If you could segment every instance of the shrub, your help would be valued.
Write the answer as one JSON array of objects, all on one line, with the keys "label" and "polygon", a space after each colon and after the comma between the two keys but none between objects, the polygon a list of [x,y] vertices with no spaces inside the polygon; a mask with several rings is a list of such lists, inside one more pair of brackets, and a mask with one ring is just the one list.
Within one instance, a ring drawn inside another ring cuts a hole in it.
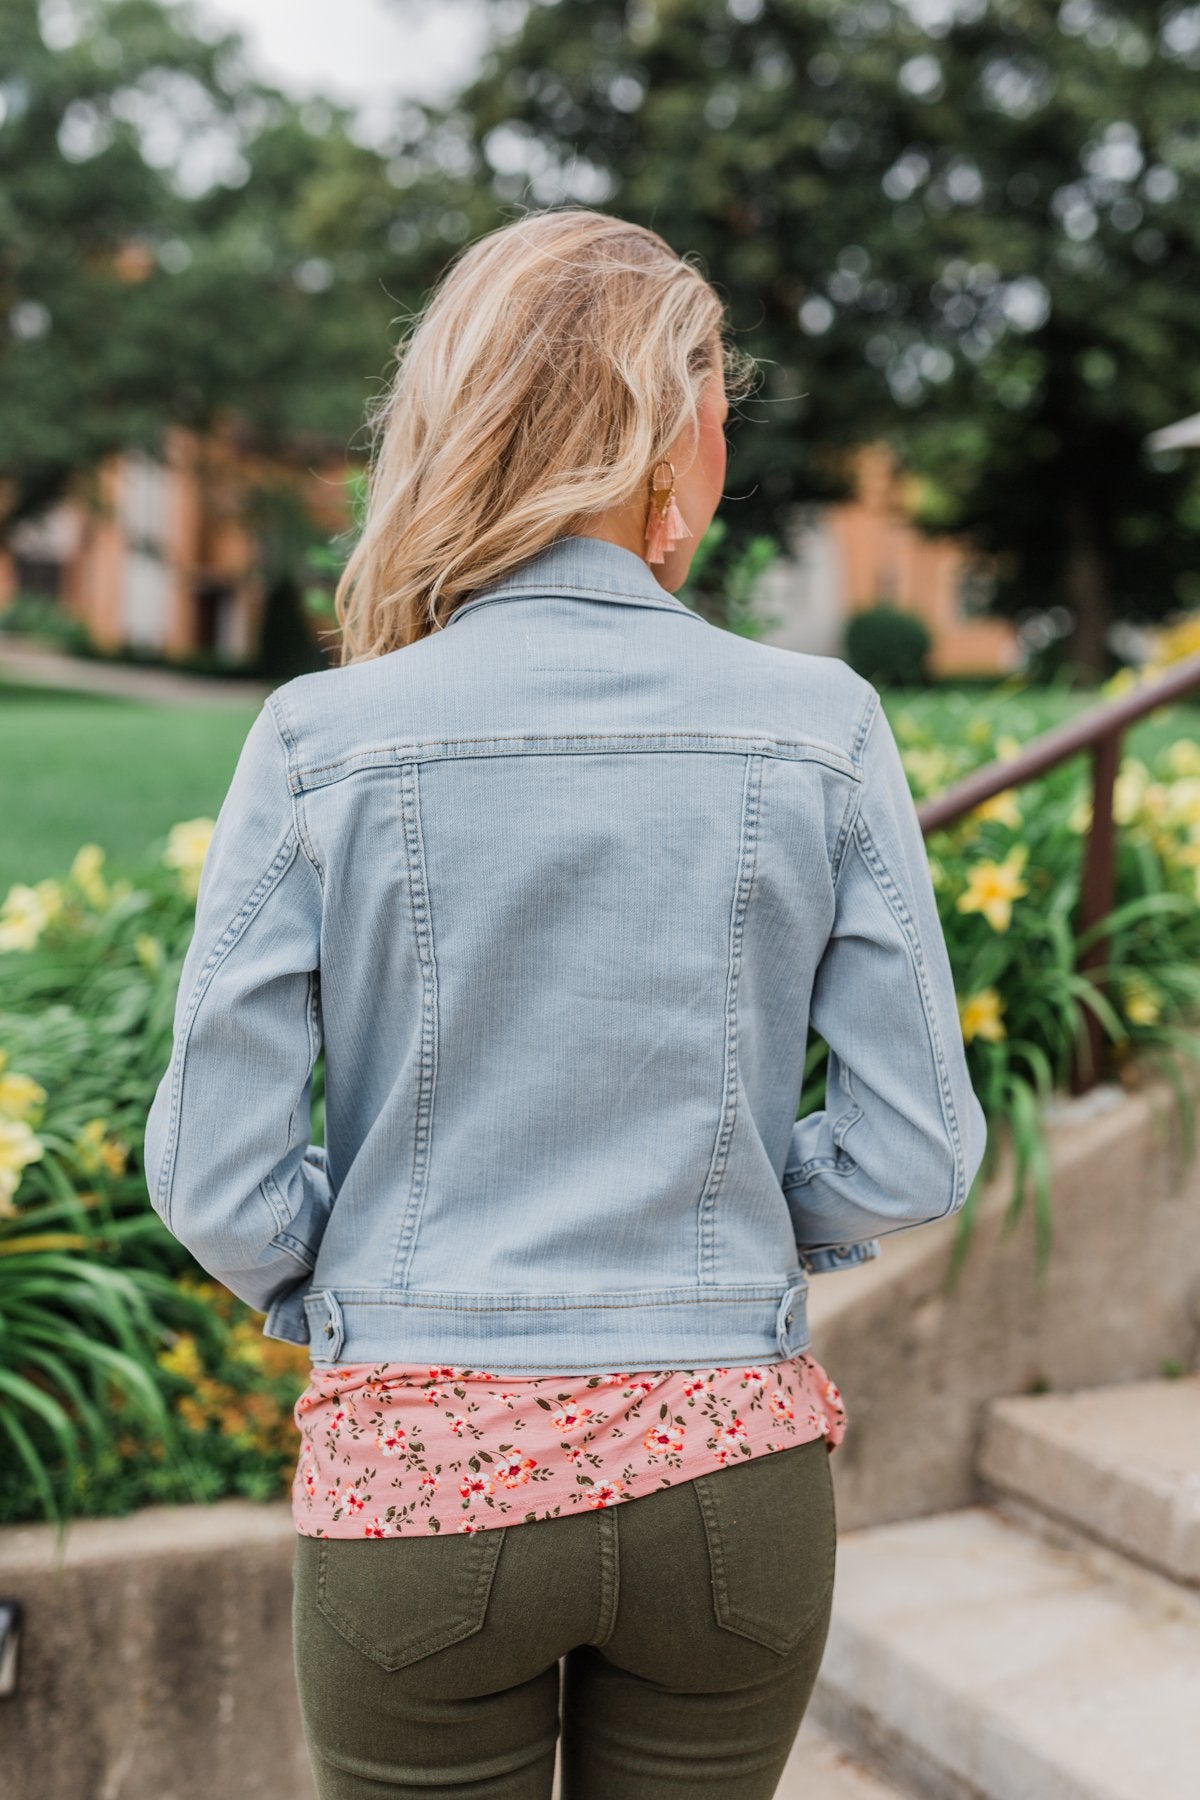
[{"label": "shrub", "polygon": [[920,617],[886,602],[880,602],[851,616],[844,633],[843,657],[855,671],[881,688],[893,686],[923,686],[929,684],[928,659],[932,644],[930,631]]},{"label": "shrub", "polygon": [[88,653],[93,641],[84,623],[69,613],[56,601],[35,595],[16,595],[0,612],[0,633],[27,636],[50,647],[70,653]]},{"label": "shrub", "polygon": [[[1084,1044],[1087,1012],[1100,1020],[1113,1073],[1132,1084],[1144,1068],[1156,1068],[1173,1079],[1189,1155],[1194,1147],[1192,1103],[1179,1073],[1200,1053],[1200,744],[1186,734],[1164,742],[1145,757],[1127,754],[1122,758],[1115,797],[1117,840],[1113,910],[1092,935],[1109,938],[1102,967],[1090,977],[1076,972],[1083,837],[1090,823],[1090,767],[1087,757],[1071,758],[1035,781],[1003,791],[927,840],[931,871],[954,976],[972,1080],[990,1121],[988,1155],[962,1213],[952,1270],[962,1262],[979,1193],[995,1165],[1000,1121],[1010,1128],[1016,1153],[1011,1218],[1020,1214],[1032,1176],[1039,1274],[1044,1274],[1051,1243],[1050,1186],[1041,1110],[1056,1090],[1066,1087],[1076,1046]],[[1042,727],[1036,710],[1004,690],[987,703],[978,696],[940,693],[910,701],[896,711],[893,726],[915,798],[937,793],[977,766],[1015,755]]]}]

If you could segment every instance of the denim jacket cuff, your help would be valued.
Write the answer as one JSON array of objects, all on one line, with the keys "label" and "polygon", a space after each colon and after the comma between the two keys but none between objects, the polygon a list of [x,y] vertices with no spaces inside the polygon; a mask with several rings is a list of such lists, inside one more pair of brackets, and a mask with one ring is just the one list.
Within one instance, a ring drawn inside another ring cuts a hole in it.
[{"label": "denim jacket cuff", "polygon": [[880,1245],[877,1237],[850,1245],[826,1246],[799,1254],[801,1265],[809,1274],[834,1271],[850,1267],[878,1257],[880,1253]]},{"label": "denim jacket cuff", "polygon": [[282,1292],[268,1307],[262,1335],[306,1346],[310,1341],[310,1328],[304,1302],[312,1287],[313,1278],[311,1273]]}]

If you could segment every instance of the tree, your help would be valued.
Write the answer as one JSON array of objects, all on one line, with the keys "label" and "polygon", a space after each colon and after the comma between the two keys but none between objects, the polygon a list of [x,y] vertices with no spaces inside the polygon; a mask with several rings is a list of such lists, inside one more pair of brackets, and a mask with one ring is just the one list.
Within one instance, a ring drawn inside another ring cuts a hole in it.
[{"label": "tree", "polygon": [[1149,432],[1200,406],[1200,119],[1196,106],[1200,13],[1194,6],[1024,0],[1020,6],[976,6],[918,54],[926,60],[906,86],[906,150],[890,175],[937,270],[896,345],[906,416],[892,441],[929,480],[928,513],[942,528],[963,529],[999,560],[998,610],[1065,603],[1076,621],[1068,650],[1080,672],[1104,672],[1106,630],[1118,618],[1152,620],[1200,599],[1200,467],[1182,457],[1154,458],[1144,448]]},{"label": "tree", "polygon": [[17,520],[40,512],[109,453],[135,446],[152,451],[170,421],[202,430],[232,415],[254,446],[306,459],[317,446],[347,448],[361,424],[364,401],[385,360],[392,299],[378,279],[389,254],[382,233],[398,204],[379,153],[352,141],[350,113],[321,103],[298,105],[248,75],[238,34],[202,37],[185,9],[148,0],[78,0],[70,10],[8,0],[0,33],[0,425],[0,539]]},{"label": "tree", "polygon": [[456,145],[447,189],[487,177],[499,219],[522,207],[575,198],[653,225],[681,250],[696,251],[728,298],[735,330],[766,365],[762,395],[742,408],[759,426],[735,440],[730,517],[740,535],[783,525],[794,501],[844,492],[840,447],[884,436],[923,478],[921,518],[934,529],[966,531],[996,560],[996,609],[1011,615],[1060,601],[1074,614],[1073,658],[1086,673],[1103,668],[1105,628],[1114,616],[1157,617],[1197,598],[1200,494],[1196,465],[1147,457],[1147,432],[1200,406],[1200,161],[1195,94],[1200,32],[1195,5],[1089,0],[681,0],[554,0],[527,8],[520,26],[497,43],[480,78],[432,123]]}]

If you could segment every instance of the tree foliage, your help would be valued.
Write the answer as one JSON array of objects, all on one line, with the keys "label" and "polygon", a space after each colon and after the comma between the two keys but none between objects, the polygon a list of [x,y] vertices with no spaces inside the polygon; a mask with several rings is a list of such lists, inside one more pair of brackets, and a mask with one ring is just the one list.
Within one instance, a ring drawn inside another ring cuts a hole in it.
[{"label": "tree foliage", "polygon": [[386,255],[379,231],[395,208],[380,155],[352,140],[349,113],[323,104],[297,104],[249,75],[237,34],[203,35],[186,9],[146,0],[75,0],[71,7],[7,0],[0,37],[0,533],[55,501],[72,478],[124,447],[154,448],[169,421],[200,428],[231,414],[258,447],[287,450],[302,462],[319,446],[347,447],[360,425],[364,401],[385,360],[392,298],[378,280]]},{"label": "tree foliage", "polygon": [[1198,462],[1149,456],[1147,433],[1200,407],[1200,8],[1119,0],[645,0],[554,0],[529,7],[439,129],[460,134],[503,215],[573,197],[654,225],[678,248],[696,252],[728,297],[734,326],[766,368],[732,467],[730,517],[747,534],[786,517],[792,501],[838,492],[841,447],[874,436],[891,440],[919,475],[927,524],[967,532],[997,560],[996,608],[1010,614],[1059,602],[1072,609],[1076,661],[1098,669],[1112,616],[1154,618],[1199,598],[1200,484]]}]

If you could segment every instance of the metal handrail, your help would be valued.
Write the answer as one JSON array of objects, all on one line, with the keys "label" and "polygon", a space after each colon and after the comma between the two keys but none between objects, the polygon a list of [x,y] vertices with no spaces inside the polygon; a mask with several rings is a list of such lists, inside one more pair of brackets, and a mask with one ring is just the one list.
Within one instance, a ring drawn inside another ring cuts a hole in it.
[{"label": "metal handrail", "polygon": [[[993,761],[918,804],[917,815],[925,836],[956,821],[995,795],[1036,778],[1074,754],[1092,752],[1092,815],[1086,843],[1080,895],[1079,936],[1083,935],[1113,909],[1115,831],[1112,800],[1125,727],[1148,714],[1200,689],[1200,658],[1199,654],[1183,659],[1160,678],[1105,701],[1039,736],[1012,758]],[[1085,1068],[1076,1052],[1072,1065],[1071,1092],[1077,1094],[1092,1088],[1099,1076],[1103,1047],[1100,1019],[1090,1007],[1086,1014],[1088,1062]],[[1097,971],[1107,952],[1107,938],[1098,935],[1078,956],[1078,972]],[[1092,983],[1103,992],[1103,977],[1093,972]]]}]

